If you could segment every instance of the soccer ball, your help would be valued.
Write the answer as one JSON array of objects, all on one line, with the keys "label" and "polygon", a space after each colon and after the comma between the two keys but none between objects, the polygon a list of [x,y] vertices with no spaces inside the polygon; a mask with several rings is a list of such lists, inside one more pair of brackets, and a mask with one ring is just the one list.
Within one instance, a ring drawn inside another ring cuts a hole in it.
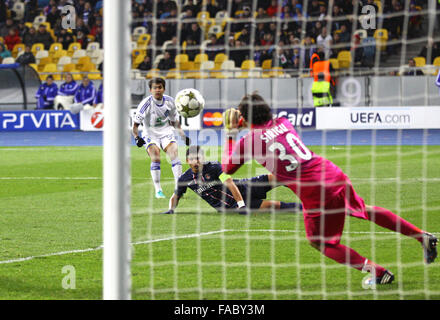
[{"label": "soccer ball", "polygon": [[189,118],[197,116],[203,109],[205,104],[205,100],[199,91],[193,88],[188,88],[182,90],[178,92],[175,98],[175,103],[178,113],[185,118]]}]

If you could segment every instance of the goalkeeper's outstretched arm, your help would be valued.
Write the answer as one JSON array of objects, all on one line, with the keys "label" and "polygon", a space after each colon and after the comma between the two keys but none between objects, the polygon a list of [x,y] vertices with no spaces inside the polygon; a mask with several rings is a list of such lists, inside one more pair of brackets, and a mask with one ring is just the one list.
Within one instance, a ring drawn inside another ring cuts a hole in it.
[{"label": "goalkeeper's outstretched arm", "polygon": [[242,195],[240,191],[234,182],[232,178],[228,178],[228,179],[224,181],[224,182],[227,187],[231,192],[234,198],[238,205],[238,208],[241,208],[245,206],[245,203],[243,199]]}]

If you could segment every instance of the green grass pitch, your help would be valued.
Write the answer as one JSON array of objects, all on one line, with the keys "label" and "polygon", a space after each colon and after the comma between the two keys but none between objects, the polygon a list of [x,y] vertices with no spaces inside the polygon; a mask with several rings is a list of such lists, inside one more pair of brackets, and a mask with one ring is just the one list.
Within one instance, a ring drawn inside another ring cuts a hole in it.
[{"label": "green grass pitch", "polygon": [[[393,284],[379,287],[375,290],[362,288],[363,273],[335,263],[310,247],[306,241],[302,215],[291,213],[262,213],[245,216],[234,214],[218,214],[189,190],[181,201],[176,215],[160,215],[168,206],[168,199],[155,200],[145,152],[133,146],[131,155],[132,191],[131,196],[133,257],[132,262],[132,299],[440,299],[440,261],[425,267],[420,244],[416,241],[355,218],[347,218],[342,242],[367,257],[391,270],[397,278]],[[6,147],[0,150],[0,299],[102,299],[102,147]],[[440,235],[440,146],[376,146],[328,147],[314,146],[312,150],[332,160],[349,175],[357,191],[368,203],[388,208],[418,226]],[[170,197],[174,184],[170,166],[164,156],[162,167],[162,184],[166,195]],[[270,192],[269,198],[290,202],[296,197],[287,188],[279,187]],[[251,164],[242,168],[234,177],[248,177],[265,172],[257,165]],[[220,148],[208,148],[208,159],[218,159]],[[70,289],[62,288],[68,276]],[[183,161],[185,149],[180,147],[180,156]]]}]

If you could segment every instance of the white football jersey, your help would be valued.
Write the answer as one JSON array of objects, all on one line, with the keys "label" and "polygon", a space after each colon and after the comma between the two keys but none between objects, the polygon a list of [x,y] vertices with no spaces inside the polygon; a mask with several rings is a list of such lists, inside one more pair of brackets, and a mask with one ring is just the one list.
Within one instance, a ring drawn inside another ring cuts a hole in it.
[{"label": "white football jersey", "polygon": [[174,99],[168,95],[164,95],[162,101],[158,101],[151,95],[141,101],[137,108],[133,121],[139,124],[143,124],[144,128],[146,131],[147,136],[153,136],[158,137],[171,134],[174,134],[174,127],[168,121],[178,121],[178,116],[177,111],[174,103]]}]

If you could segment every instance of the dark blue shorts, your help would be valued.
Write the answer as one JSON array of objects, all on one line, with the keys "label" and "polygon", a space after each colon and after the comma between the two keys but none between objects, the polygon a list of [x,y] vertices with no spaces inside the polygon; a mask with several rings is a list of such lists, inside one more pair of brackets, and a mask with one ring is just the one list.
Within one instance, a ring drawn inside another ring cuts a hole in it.
[{"label": "dark blue shorts", "polygon": [[270,184],[267,175],[262,175],[247,179],[233,180],[239,189],[245,202],[246,206],[252,209],[259,209],[262,203],[267,197],[267,193],[273,188]]}]

